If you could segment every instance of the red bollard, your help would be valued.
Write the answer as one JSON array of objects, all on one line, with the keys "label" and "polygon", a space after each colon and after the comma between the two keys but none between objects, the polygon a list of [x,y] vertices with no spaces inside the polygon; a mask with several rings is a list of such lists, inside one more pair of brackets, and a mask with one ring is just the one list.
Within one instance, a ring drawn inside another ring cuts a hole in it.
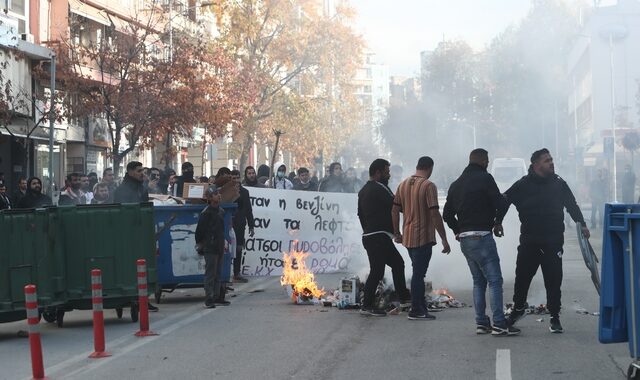
[{"label": "red bollard", "polygon": [[158,334],[149,330],[148,298],[147,279],[146,261],[142,259],[137,259],[137,276],[139,303],[139,311],[140,331],[136,332],[134,335],[140,337],[158,335]]},{"label": "red bollard", "polygon": [[39,312],[38,308],[36,286],[34,285],[27,285],[24,287],[25,297],[25,303],[27,318],[30,349],[32,366],[33,379],[46,379],[44,372],[42,349],[39,327]]},{"label": "red bollard", "polygon": [[102,287],[101,270],[97,269],[92,269],[91,274],[92,302],[93,312],[93,322],[94,344],[94,351],[88,358],[102,358],[111,356],[111,354],[105,351],[104,315],[103,314],[103,302]]}]

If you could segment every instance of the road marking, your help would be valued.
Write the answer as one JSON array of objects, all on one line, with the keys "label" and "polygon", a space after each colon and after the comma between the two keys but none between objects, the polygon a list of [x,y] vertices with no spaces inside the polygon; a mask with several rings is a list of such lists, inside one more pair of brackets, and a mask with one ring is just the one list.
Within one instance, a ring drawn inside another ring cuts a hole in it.
[{"label": "road marking", "polygon": [[498,349],[496,355],[496,380],[512,380],[511,372],[511,368],[510,349]]},{"label": "road marking", "polygon": [[[72,357],[53,366],[45,368],[47,374],[52,375],[57,378],[67,378],[91,371],[123,355],[164,336],[199,319],[212,312],[224,308],[206,309],[202,310],[202,305],[199,301],[198,304],[194,305],[179,313],[164,318],[153,325],[151,330],[158,332],[161,335],[141,338],[128,334],[119,338],[107,342],[107,346],[113,356],[95,361],[87,358],[94,350],[88,351]],[[250,294],[254,291],[265,287],[277,277],[265,277],[263,281],[258,280],[254,285],[245,289],[234,299],[237,300]],[[79,366],[79,368],[73,368]]]}]

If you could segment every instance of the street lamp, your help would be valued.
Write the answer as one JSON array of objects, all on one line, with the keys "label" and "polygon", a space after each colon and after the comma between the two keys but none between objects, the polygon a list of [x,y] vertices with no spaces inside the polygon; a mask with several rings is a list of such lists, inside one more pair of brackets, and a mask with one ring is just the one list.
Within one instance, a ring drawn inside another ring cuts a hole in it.
[{"label": "street lamp", "polygon": [[613,49],[613,45],[614,41],[620,41],[626,38],[628,34],[628,29],[622,25],[614,25],[612,24],[601,29],[599,33],[601,38],[608,41],[609,48],[610,68],[611,92],[611,125],[613,141],[613,201],[617,203],[617,168],[616,145],[616,134],[615,111],[616,104],[615,91],[615,71]]}]

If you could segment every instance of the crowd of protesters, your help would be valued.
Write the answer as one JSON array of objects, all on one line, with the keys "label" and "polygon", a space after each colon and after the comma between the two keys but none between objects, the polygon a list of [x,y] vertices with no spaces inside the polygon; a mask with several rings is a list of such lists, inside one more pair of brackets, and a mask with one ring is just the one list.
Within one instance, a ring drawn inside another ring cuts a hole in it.
[{"label": "crowd of protesters", "polygon": [[[159,194],[182,197],[185,183],[214,183],[221,173],[208,177],[195,175],[193,163],[186,162],[181,165],[181,172],[179,176],[172,168],[161,169],[153,167],[147,168],[137,161],[132,161],[136,166],[136,171],[127,170],[120,183],[116,179],[112,168],[104,169],[101,179],[93,172],[86,174],[74,172],[67,174],[57,201],[58,205],[125,203],[141,198],[148,200],[148,194]],[[350,168],[344,172],[340,163],[334,162],[327,169],[327,175],[322,178],[304,166],[287,173],[287,166],[278,163],[271,178],[269,166],[263,164],[256,169],[252,166],[246,167],[243,174],[234,169],[233,177],[241,183],[243,187],[271,188],[289,190],[352,193],[357,193],[368,180],[368,172],[363,172],[359,178],[356,169]],[[54,205],[54,200],[48,195],[44,194],[43,182],[39,177],[19,178],[17,187],[12,193],[4,181],[0,179],[0,209],[34,208]],[[399,175],[392,176],[392,180],[401,176],[402,168],[395,167],[397,174],[399,169]],[[225,174],[228,168],[220,168]]]}]

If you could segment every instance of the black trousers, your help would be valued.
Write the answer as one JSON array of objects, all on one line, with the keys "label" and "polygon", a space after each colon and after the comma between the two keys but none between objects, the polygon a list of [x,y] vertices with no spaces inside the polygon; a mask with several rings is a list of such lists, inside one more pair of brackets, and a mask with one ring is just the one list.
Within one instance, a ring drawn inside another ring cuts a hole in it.
[{"label": "black trousers", "polygon": [[234,231],[236,235],[236,248],[235,257],[233,261],[233,270],[234,276],[238,276],[241,274],[242,254],[244,248],[245,242],[245,227],[234,227]]},{"label": "black trousers", "polygon": [[207,299],[218,299],[225,296],[222,290],[223,285],[220,281],[224,259],[224,254],[211,254],[205,252],[204,257],[205,262],[204,285],[205,294]]},{"label": "black trousers", "polygon": [[406,281],[404,271],[404,261],[395,246],[391,238],[385,234],[376,234],[369,236],[363,237],[363,244],[368,256],[370,264],[370,272],[365,284],[364,293],[363,307],[368,308],[373,307],[375,296],[375,292],[379,282],[383,279],[386,265],[391,266],[394,285],[397,295],[403,300],[409,299],[409,292],[406,286]]},{"label": "black trousers", "polygon": [[527,296],[531,282],[539,267],[541,267],[546,291],[547,301],[547,307],[552,317],[558,317],[561,307],[561,287],[563,274],[562,267],[562,257],[563,251],[562,244],[529,244],[521,244],[518,248],[518,253],[516,265],[516,273],[514,294],[513,298],[514,306],[519,309],[524,307],[527,300]]}]

